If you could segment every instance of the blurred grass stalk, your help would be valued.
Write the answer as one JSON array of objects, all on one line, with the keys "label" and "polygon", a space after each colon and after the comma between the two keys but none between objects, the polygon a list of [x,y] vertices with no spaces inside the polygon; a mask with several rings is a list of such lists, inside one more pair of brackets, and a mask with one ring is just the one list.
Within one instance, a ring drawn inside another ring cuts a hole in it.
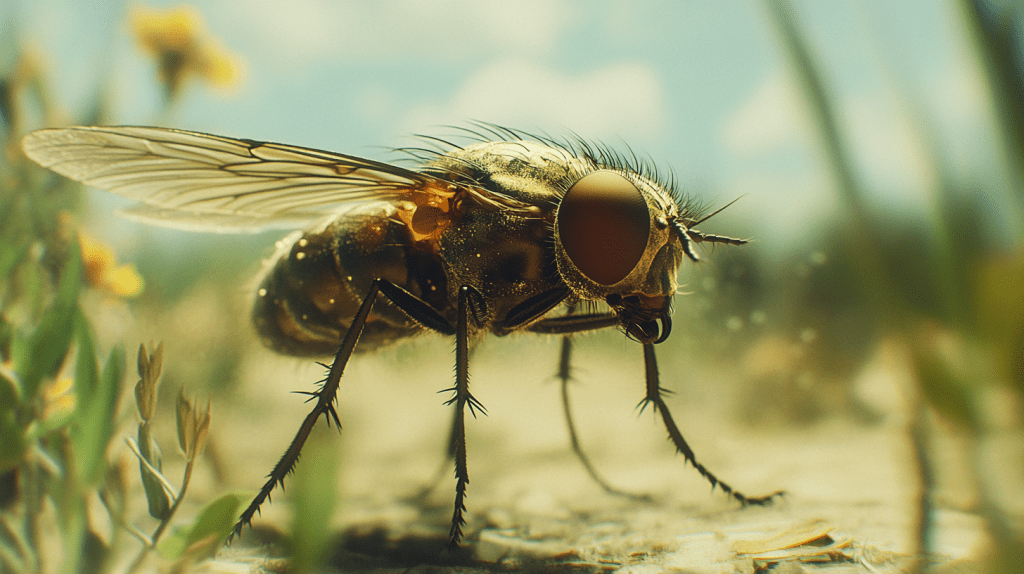
[{"label": "blurred grass stalk", "polygon": [[1015,4],[1017,13],[1008,8],[998,11],[993,7],[987,11],[997,14],[987,14],[982,0],[958,0],[965,28],[977,56],[977,62],[983,72],[991,102],[996,128],[1003,142],[1004,161],[1012,191],[1018,202],[1019,214],[1024,215],[1024,78],[1021,68],[1024,51],[1020,35],[1024,29],[1024,6],[1019,1]]},{"label": "blurred grass stalk", "polygon": [[332,532],[331,519],[338,505],[338,483],[340,460],[336,445],[327,435],[329,430],[325,428],[312,434],[310,442],[304,447],[302,464],[296,467],[294,481],[294,511],[290,542],[291,566],[296,573],[320,572],[328,559]]},{"label": "blurred grass stalk", "polygon": [[[940,143],[910,96],[908,86],[901,86],[904,106],[928,152],[935,183],[925,252],[918,255],[927,261],[927,277],[914,277],[912,271],[886,264],[886,247],[880,236],[893,224],[871,206],[857,173],[828,79],[810,49],[788,0],[766,0],[766,5],[802,90],[827,164],[847,212],[841,233],[880,335],[897,340],[910,353],[915,387],[910,390],[909,436],[917,467],[920,492],[916,529],[917,571],[927,569],[932,551],[932,498],[936,473],[929,452],[929,407],[964,429],[971,438],[973,476],[993,548],[986,560],[991,571],[1023,571],[1024,547],[999,504],[992,498],[977,450],[986,429],[985,413],[979,410],[978,395],[990,384],[1002,384],[1016,392],[1019,405],[1024,389],[1024,367],[1019,346],[1024,342],[1024,326],[1019,322],[1024,312],[1024,288],[1020,284],[1024,271],[1020,227],[1024,197],[1024,112],[1019,37],[1015,37],[1009,9],[996,16],[978,0],[959,0],[964,25],[975,46],[976,64],[984,71],[1006,170],[1005,194],[1017,212],[1010,217],[1015,228],[1010,243],[1016,254],[1006,258],[982,238],[963,234],[965,198],[956,194],[958,184],[948,172]],[[922,305],[909,296],[908,287],[929,293],[933,303]]]}]

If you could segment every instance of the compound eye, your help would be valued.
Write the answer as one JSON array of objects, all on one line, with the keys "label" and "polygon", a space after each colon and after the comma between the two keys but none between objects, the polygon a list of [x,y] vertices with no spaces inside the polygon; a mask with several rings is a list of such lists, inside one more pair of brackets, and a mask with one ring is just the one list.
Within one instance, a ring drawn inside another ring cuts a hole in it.
[{"label": "compound eye", "polygon": [[560,202],[556,217],[556,231],[567,256],[580,272],[600,285],[612,285],[622,280],[634,269],[646,250],[650,228],[650,214],[646,201],[634,184],[615,171],[599,170],[584,176],[571,187]]}]

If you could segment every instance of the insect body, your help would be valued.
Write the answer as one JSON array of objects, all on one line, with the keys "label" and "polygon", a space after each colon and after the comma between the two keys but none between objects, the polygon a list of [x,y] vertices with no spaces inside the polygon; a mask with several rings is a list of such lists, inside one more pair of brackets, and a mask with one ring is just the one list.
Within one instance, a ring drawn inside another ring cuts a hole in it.
[{"label": "insect body", "polygon": [[[476,317],[470,331],[489,330],[500,335],[527,327],[564,299],[604,300],[617,294],[623,322],[634,336],[648,337],[649,316],[669,322],[667,306],[677,287],[675,277],[684,249],[680,240],[670,241],[669,222],[680,218],[680,207],[655,183],[635,172],[628,175],[590,165],[562,150],[524,141],[484,143],[444,155],[425,167],[426,173],[436,172],[443,178],[440,191],[388,204],[374,204],[332,220],[294,241],[288,254],[282,254],[261,288],[254,318],[267,344],[290,354],[332,354],[374,277],[384,278],[426,302],[450,322],[455,322],[457,288],[472,285],[488,311]],[[389,312],[390,306],[366,325],[362,337],[383,342],[422,330],[404,313]],[[467,185],[487,192],[467,191]]]},{"label": "insect body", "polygon": [[[453,548],[461,540],[467,475],[464,408],[484,409],[469,391],[468,350],[471,339],[489,332],[499,335],[523,331],[562,335],[616,326],[643,345],[647,387],[641,406],[649,404],[661,415],[674,445],[701,474],[744,504],[763,504],[775,497],[749,498],[733,490],[696,461],[662,399],[653,345],[665,341],[671,330],[671,300],[677,289],[676,274],[684,257],[698,261],[693,244],[703,242],[742,244],[746,241],[698,232],[694,227],[712,215],[700,215],[647,165],[578,139],[561,142],[483,124],[474,144],[461,147],[441,141],[437,149],[406,150],[422,163],[417,170],[317,150],[166,129],[131,127],[83,127],[36,131],[22,141],[28,157],[60,174],[139,201],[128,214],[157,224],[224,232],[306,225],[277,256],[259,288],[252,317],[265,344],[285,354],[336,357],[312,410],[254,502],[240,516],[237,533],[295,464],[304,441],[320,416],[339,422],[333,403],[344,368],[355,349],[384,345],[428,330],[456,337],[456,378],[448,403],[455,406],[451,448],[456,468],[456,496],[449,541]],[[582,304],[586,313],[557,313],[555,307]],[[596,312],[596,302],[605,302],[612,312]],[[565,363],[570,349],[567,339],[562,352]]]}]

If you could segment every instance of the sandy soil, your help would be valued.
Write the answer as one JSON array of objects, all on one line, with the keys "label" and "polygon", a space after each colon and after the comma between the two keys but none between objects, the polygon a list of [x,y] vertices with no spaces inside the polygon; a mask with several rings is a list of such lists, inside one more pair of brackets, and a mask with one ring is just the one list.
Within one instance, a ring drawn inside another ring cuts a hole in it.
[{"label": "sandy soil", "polygon": [[[770,508],[744,508],[711,487],[671,449],[660,421],[647,412],[638,417],[635,407],[643,392],[640,347],[613,334],[581,341],[572,396],[581,441],[598,470],[616,487],[652,496],[644,503],[609,495],[591,480],[571,451],[562,414],[559,385],[552,379],[559,346],[555,339],[521,338],[487,341],[472,357],[472,390],[490,414],[468,422],[470,486],[467,537],[461,550],[451,555],[443,553],[455,486],[449,470],[423,504],[409,503],[407,496],[432,481],[441,463],[450,411],[437,391],[449,385],[453,356],[445,340],[427,340],[357,358],[345,373],[340,399],[343,434],[321,428],[339,448],[342,469],[337,481],[341,501],[332,526],[338,532],[330,567],[341,570],[390,571],[509,571],[748,572],[777,563],[772,572],[898,572],[911,567],[915,543],[918,481],[895,381],[872,379],[882,417],[870,425],[841,415],[802,425],[751,426],[738,420],[736,403],[743,390],[733,369],[685,373],[671,357],[662,361],[663,384],[675,391],[668,404],[700,462],[749,496],[784,490],[786,495]],[[237,403],[216,406],[215,439],[232,487],[255,490],[289,441],[307,408],[290,390],[312,385],[322,370],[306,362],[259,353],[249,360]],[[960,439],[940,431],[934,448],[940,468],[934,520],[934,557],[941,571],[975,571],[987,545],[982,520],[969,510],[977,502]],[[278,493],[254,523],[257,528],[202,568],[217,571],[287,570],[275,542],[289,523],[288,493]],[[771,539],[802,528],[829,535],[808,546],[771,555],[739,554],[735,550],[762,540],[764,550],[783,543]],[[1008,447],[1020,468],[1022,441],[1013,439]]]}]

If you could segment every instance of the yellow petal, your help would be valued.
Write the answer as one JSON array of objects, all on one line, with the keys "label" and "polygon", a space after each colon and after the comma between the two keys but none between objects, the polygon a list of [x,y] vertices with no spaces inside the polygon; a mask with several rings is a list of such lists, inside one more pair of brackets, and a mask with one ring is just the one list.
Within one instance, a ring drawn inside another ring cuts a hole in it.
[{"label": "yellow petal", "polygon": [[168,51],[188,51],[195,42],[196,36],[202,32],[204,25],[200,16],[194,9],[188,6],[181,6],[170,9],[159,9],[138,6],[133,8],[130,15],[129,24],[137,40],[145,49],[158,54]]},{"label": "yellow petal", "polygon": [[144,285],[143,279],[132,264],[126,264],[109,271],[104,275],[104,284],[112,293],[120,297],[133,297],[138,295],[142,292]]}]

